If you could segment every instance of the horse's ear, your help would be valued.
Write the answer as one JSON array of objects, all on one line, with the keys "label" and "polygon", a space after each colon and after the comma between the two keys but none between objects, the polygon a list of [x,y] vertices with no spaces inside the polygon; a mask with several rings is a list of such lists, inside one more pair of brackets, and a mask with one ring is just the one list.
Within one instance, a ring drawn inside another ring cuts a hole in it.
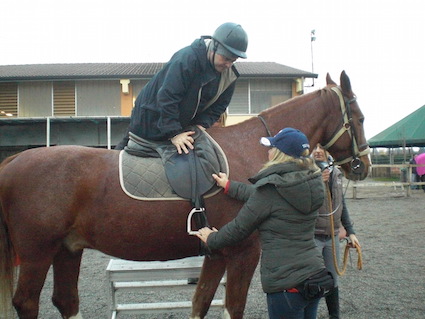
[{"label": "horse's ear", "polygon": [[341,75],[340,80],[341,85],[340,85],[343,92],[347,94],[352,94],[352,92],[351,83],[349,78],[345,72],[346,71],[342,71]]},{"label": "horse's ear", "polygon": [[326,81],[327,85],[333,84],[331,85],[337,85],[331,78],[329,73],[327,73],[326,77]]}]

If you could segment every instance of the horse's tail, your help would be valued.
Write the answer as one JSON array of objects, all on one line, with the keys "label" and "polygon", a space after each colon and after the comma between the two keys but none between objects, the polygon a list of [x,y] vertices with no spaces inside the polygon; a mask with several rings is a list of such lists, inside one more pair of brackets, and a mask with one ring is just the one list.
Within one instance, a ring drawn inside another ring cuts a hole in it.
[{"label": "horse's tail", "polygon": [[[2,204],[3,198],[1,198],[1,188],[0,191],[0,318],[12,318],[12,301],[16,272],[15,261],[17,257],[13,247],[6,222]],[[0,173],[6,165],[12,161],[17,155],[8,158],[0,164]]]}]

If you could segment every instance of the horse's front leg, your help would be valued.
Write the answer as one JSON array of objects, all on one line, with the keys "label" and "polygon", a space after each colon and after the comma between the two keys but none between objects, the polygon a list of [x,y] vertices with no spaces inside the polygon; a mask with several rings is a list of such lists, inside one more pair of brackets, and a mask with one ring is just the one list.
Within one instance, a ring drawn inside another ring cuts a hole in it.
[{"label": "horse's front leg", "polygon": [[213,255],[211,257],[206,255],[199,280],[196,289],[195,293],[192,300],[192,312],[191,319],[197,319],[204,318],[206,315],[213,299],[218,286],[224,274],[225,270],[225,261],[223,256],[219,255]]},{"label": "horse's front leg", "polygon": [[225,250],[226,257],[227,284],[226,285],[226,306],[227,314],[229,319],[242,319],[244,313],[249,287],[260,257],[260,246],[257,235],[253,235],[243,246],[230,247]]},{"label": "horse's front leg", "polygon": [[83,251],[79,251],[74,254],[64,247],[62,247],[59,252],[55,255],[53,263],[54,279],[54,290],[52,298],[53,303],[59,311],[64,319],[83,319],[79,312],[78,280],[82,255]]}]

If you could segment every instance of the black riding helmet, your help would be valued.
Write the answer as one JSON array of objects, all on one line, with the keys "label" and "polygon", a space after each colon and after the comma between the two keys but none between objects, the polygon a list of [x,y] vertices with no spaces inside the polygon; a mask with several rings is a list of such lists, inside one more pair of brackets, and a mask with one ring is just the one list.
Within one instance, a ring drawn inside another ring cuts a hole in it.
[{"label": "black riding helmet", "polygon": [[213,34],[212,39],[215,41],[214,46],[214,51],[219,54],[223,54],[220,51],[220,44],[226,50],[230,52],[234,56],[242,58],[247,58],[246,52],[248,44],[248,38],[246,33],[240,25],[232,22],[228,22],[219,26]]}]

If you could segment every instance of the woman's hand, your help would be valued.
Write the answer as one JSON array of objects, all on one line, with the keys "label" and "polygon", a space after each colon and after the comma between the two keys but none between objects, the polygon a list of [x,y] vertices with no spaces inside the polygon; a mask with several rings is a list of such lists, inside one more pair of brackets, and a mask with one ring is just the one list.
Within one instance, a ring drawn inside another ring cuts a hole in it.
[{"label": "woman's hand", "polygon": [[189,152],[188,148],[193,150],[194,149],[193,142],[194,144],[194,139],[191,135],[195,134],[195,131],[187,131],[189,132],[184,132],[177,135],[172,138],[171,139],[172,144],[175,145],[179,154],[182,154],[182,151],[186,154],[190,153]]},{"label": "woman's hand", "polygon": [[350,243],[349,245],[354,248],[357,247],[355,246],[361,247],[359,242],[357,238],[354,234],[350,234],[352,235],[349,235]]},{"label": "woman's hand", "polygon": [[212,233],[215,232],[219,231],[214,227],[211,229],[207,227],[206,227],[199,229],[198,234],[195,235],[205,243],[207,243],[208,236]]},{"label": "woman's hand", "polygon": [[217,175],[218,174],[212,174],[212,176],[215,180],[217,184],[217,186],[219,186],[223,188],[225,188],[227,184],[228,180],[228,178],[226,174],[221,172]]}]

